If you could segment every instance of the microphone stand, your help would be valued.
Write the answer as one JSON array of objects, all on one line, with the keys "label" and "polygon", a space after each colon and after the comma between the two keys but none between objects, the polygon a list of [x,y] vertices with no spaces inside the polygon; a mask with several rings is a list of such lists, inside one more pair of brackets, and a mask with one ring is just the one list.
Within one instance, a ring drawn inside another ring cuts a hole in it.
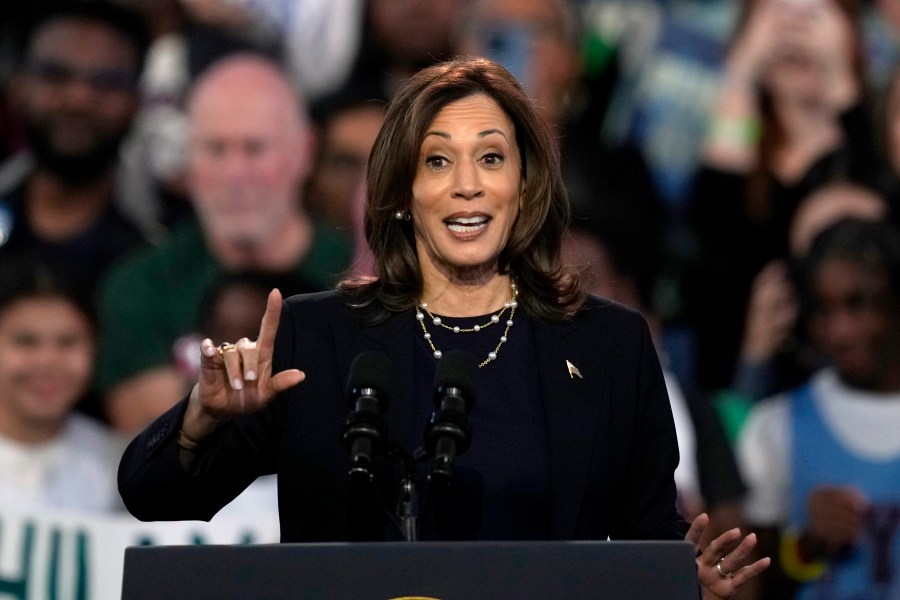
[{"label": "microphone stand", "polygon": [[401,528],[405,541],[413,542],[418,541],[417,519],[418,515],[418,499],[415,481],[408,476],[404,476],[401,485],[401,497],[398,511],[401,521]]},{"label": "microphone stand", "polygon": [[403,470],[400,486],[400,491],[396,513],[400,520],[399,526],[405,541],[412,542],[418,541],[418,527],[419,505],[415,469],[416,460],[396,444],[391,443],[386,446],[386,455],[399,464]]}]

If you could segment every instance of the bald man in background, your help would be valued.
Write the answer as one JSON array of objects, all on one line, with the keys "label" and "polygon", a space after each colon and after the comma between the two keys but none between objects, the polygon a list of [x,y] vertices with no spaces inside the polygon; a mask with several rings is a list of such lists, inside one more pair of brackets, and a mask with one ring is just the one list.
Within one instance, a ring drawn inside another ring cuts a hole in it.
[{"label": "bald man in background", "polygon": [[293,275],[294,289],[281,290],[286,295],[332,287],[351,260],[345,244],[326,228],[317,228],[302,208],[301,191],[313,160],[313,141],[303,101],[279,67],[259,55],[238,54],[214,63],[198,78],[189,100],[188,187],[197,218],[174,230],[161,246],[140,250],[110,272],[101,289],[100,310],[102,334],[98,378],[110,422],[125,434],[135,433],[189,392],[188,378],[199,358],[198,329],[206,295],[226,273],[263,272]]}]

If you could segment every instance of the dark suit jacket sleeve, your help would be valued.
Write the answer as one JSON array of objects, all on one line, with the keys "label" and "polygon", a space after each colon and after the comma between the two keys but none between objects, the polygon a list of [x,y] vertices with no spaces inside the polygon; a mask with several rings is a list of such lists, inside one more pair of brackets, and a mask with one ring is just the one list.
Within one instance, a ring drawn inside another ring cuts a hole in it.
[{"label": "dark suit jacket sleeve", "polygon": [[[677,511],[674,471],[678,463],[678,449],[673,418],[662,370],[646,322],[637,311],[604,299],[591,297],[578,317],[566,324],[536,327],[546,399],[553,475],[554,536],[559,539],[681,539],[687,528]],[[557,367],[565,356],[580,368],[583,377],[573,377]]]},{"label": "dark suit jacket sleeve", "polygon": [[239,426],[232,422],[223,425],[204,442],[199,450],[200,458],[194,471],[190,473],[180,464],[176,440],[187,404],[186,398],[154,422],[129,444],[120,462],[118,474],[119,491],[129,512],[139,519],[146,521],[171,520],[209,520],[223,507],[236,497],[258,476],[275,471],[265,466],[269,461],[257,442],[259,429],[257,418],[242,418],[243,423]]},{"label": "dark suit jacket sleeve", "polygon": [[[209,520],[223,507],[236,497],[259,475],[275,473],[275,455],[279,429],[280,399],[276,398],[263,410],[252,415],[237,417],[222,425],[200,446],[197,467],[191,474],[179,462],[179,448],[176,441],[187,405],[186,398],[153,422],[128,445],[120,462],[118,474],[119,491],[128,510],[137,518],[145,521],[178,520]],[[276,343],[276,355],[280,346],[290,348],[293,337],[289,316],[284,306]],[[276,372],[289,362],[281,357],[276,361]]]},{"label": "dark suit jacket sleeve", "polygon": [[613,537],[644,539],[683,539],[688,527],[676,510],[676,489],[673,475],[679,459],[678,447],[670,403],[657,354],[645,321],[641,318],[638,348],[636,378],[636,395],[633,415],[633,435],[623,449],[628,452],[624,467],[624,476],[620,481],[623,488],[617,521],[619,530]]}]

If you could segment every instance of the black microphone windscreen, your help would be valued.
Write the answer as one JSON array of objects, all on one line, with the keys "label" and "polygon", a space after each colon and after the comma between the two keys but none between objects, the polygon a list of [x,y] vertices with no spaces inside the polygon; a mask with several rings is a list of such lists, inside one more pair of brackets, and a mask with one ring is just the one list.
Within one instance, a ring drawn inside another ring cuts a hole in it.
[{"label": "black microphone windscreen", "polygon": [[448,387],[458,387],[470,391],[477,369],[477,361],[471,353],[461,350],[451,350],[445,352],[437,364],[434,383],[436,389],[442,389]]},{"label": "black microphone windscreen", "polygon": [[373,351],[367,351],[356,356],[351,364],[347,381],[346,396],[352,402],[355,391],[361,388],[375,388],[383,397],[381,402],[385,402],[389,399],[393,378],[393,370],[391,361],[384,353]]}]

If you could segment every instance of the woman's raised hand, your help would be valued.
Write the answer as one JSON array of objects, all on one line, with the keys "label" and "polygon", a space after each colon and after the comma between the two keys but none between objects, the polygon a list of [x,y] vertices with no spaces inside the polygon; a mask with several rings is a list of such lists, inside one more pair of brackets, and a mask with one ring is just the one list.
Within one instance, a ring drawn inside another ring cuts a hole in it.
[{"label": "woman's raised hand", "polygon": [[696,560],[699,581],[701,585],[704,600],[716,600],[732,597],[740,587],[764,571],[770,565],[770,557],[765,557],[753,562],[748,562],[757,543],[756,535],[752,533],[746,536],[741,535],[740,529],[734,528],[723,533],[701,550],[700,545],[703,534],[709,522],[708,514],[704,513],[694,519],[685,539],[693,543],[698,554]]},{"label": "woman's raised hand", "polygon": [[261,322],[258,339],[254,341],[244,338],[233,343],[224,343],[215,347],[210,339],[205,339],[201,344],[201,366],[199,380],[193,389],[183,425],[183,432],[192,439],[199,440],[215,428],[216,424],[237,415],[255,412],[264,406],[278,393],[300,383],[306,375],[298,369],[290,369],[272,374],[272,361],[275,335],[279,324],[282,299],[280,292],[275,288],[268,296],[266,310]]}]

